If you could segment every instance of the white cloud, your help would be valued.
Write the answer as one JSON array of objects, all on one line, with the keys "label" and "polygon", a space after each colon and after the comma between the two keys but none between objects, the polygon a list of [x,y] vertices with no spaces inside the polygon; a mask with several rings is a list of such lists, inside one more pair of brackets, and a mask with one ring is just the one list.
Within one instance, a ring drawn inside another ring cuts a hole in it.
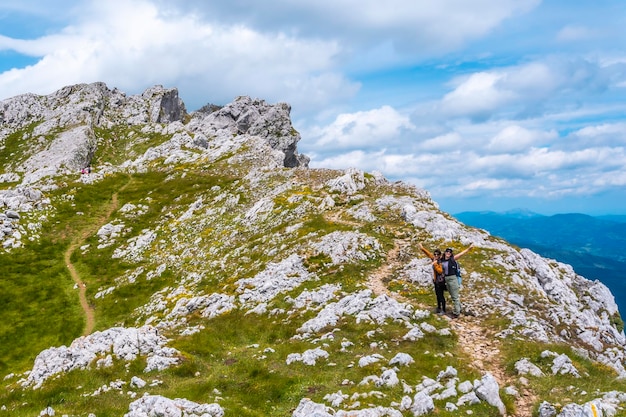
[{"label": "white cloud", "polygon": [[[531,126],[542,123],[536,120],[521,122],[504,121],[478,124],[458,123],[449,125],[448,132],[428,139],[401,142],[402,148],[394,141],[394,128],[390,128],[377,137],[368,121],[377,126],[384,120],[392,121],[389,126],[404,126],[405,119],[400,111],[390,108],[385,108],[351,114],[344,114],[330,126],[323,129],[325,143],[319,142],[313,148],[320,152],[313,157],[311,166],[341,169],[355,167],[367,171],[378,170],[392,180],[402,179],[427,189],[439,198],[474,198],[487,195],[499,198],[521,198],[525,196],[540,199],[592,195],[623,185],[626,175],[621,173],[626,163],[626,153],[623,146],[612,147],[600,142],[584,147],[568,146],[572,138],[588,136],[592,138],[619,135],[623,126],[606,124],[582,129],[567,136],[560,137],[555,129],[545,130]],[[354,139],[362,136],[354,132],[367,132],[370,137],[390,138],[385,142],[376,140],[373,147]],[[333,147],[334,151],[327,154],[325,146]],[[340,144],[330,143],[334,137]]]},{"label": "white cloud", "polygon": [[384,106],[378,109],[347,114],[341,114],[329,125],[310,132],[315,139],[315,147],[324,147],[326,151],[340,149],[379,147],[384,147],[393,141],[397,141],[404,130],[410,130],[414,128],[407,116],[401,114],[389,106]]},{"label": "white cloud", "polygon": [[502,91],[497,87],[497,82],[502,79],[503,75],[496,72],[479,72],[471,75],[458,83],[460,84],[451,92],[445,95],[442,100],[441,105],[443,112],[453,116],[462,116],[466,115],[475,118],[488,118],[495,109],[511,101],[514,97],[514,92]]},{"label": "white cloud", "polygon": [[442,98],[439,106],[443,112],[451,117],[467,117],[479,122],[492,118],[511,117],[515,118],[536,116],[546,112],[561,112],[578,105],[581,98],[590,99],[585,94],[604,91],[611,86],[618,86],[626,72],[622,63],[605,64],[601,60],[573,59],[562,56],[554,56],[538,61],[486,71],[477,72],[458,78],[451,84],[454,88]]},{"label": "white cloud", "polygon": [[325,168],[343,170],[350,167],[354,167],[367,172],[370,172],[377,169],[379,160],[384,151],[381,151],[374,154],[365,152],[361,150],[357,150],[348,152],[336,154],[319,160],[313,153],[310,165],[313,168]]},{"label": "white cloud", "polygon": [[604,123],[596,125],[590,125],[573,132],[569,137],[572,142],[572,146],[580,148],[581,147],[595,147],[599,146],[620,147],[626,147],[626,122],[618,122],[616,123]]},{"label": "white cloud", "polygon": [[220,104],[228,102],[238,95],[252,95],[272,101],[286,101],[304,108],[325,106],[330,100],[353,95],[358,89],[358,85],[347,80],[333,69],[333,58],[341,49],[336,42],[291,37],[284,34],[261,33],[240,25],[221,26],[200,21],[195,14],[164,14],[151,2],[142,0],[120,2],[90,2],[82,18],[58,33],[26,41],[0,38],[0,47],[10,48],[20,53],[42,57],[38,63],[21,70],[0,74],[0,90],[8,96],[29,92],[46,94],[64,86],[84,82],[103,81],[130,93],[136,93],[155,84],[178,87],[184,100],[198,107],[208,99],[213,99]]},{"label": "white cloud", "polygon": [[549,143],[558,137],[557,132],[553,131],[547,132],[536,130],[530,130],[518,125],[511,125],[505,127],[492,138],[487,146],[487,150],[499,153],[508,153],[521,152],[535,146],[540,146]]},{"label": "white cloud", "polygon": [[588,39],[592,34],[591,30],[587,27],[575,25],[568,25],[563,28],[558,32],[557,36],[557,40],[564,42],[573,42]]},{"label": "white cloud", "polygon": [[421,150],[432,153],[439,153],[446,152],[446,150],[455,148],[463,143],[463,137],[457,132],[449,132],[426,140],[416,146]]},{"label": "white cloud", "polygon": [[[191,3],[208,17],[230,21],[240,20],[243,15],[250,25],[267,30],[290,32],[296,30],[304,36],[319,36],[335,39],[348,39],[351,44],[363,46],[384,44],[390,41],[401,50],[422,54],[426,51],[440,54],[458,47],[482,36],[500,25],[504,20],[528,12],[540,4],[540,0],[482,0],[471,2],[455,0],[423,0],[419,2],[400,0],[390,0],[383,2],[376,0],[337,0],[330,2],[315,0],[303,0],[295,2],[290,0],[277,0],[269,4],[252,0],[242,0],[235,2],[206,2],[197,0]],[[175,3],[183,7],[190,1],[180,0]]]},{"label": "white cloud", "polygon": [[481,179],[470,181],[463,185],[464,192],[469,192],[490,190],[493,191],[501,190],[505,190],[518,187],[511,187],[512,181],[509,179],[484,178]]}]

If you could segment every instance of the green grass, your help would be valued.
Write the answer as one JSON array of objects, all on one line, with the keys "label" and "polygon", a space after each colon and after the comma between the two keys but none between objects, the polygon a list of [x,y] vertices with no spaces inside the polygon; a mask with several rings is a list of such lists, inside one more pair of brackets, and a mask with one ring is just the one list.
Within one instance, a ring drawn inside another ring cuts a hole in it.
[{"label": "green grass", "polygon": [[69,343],[81,333],[84,324],[82,315],[77,300],[77,293],[62,260],[62,248],[47,240],[43,240],[40,244],[9,254],[0,254],[0,268],[2,275],[0,282],[0,348],[0,374],[4,375],[10,371],[28,367],[36,354],[49,347]]},{"label": "green grass", "polygon": [[[375,390],[384,392],[387,397],[382,399],[368,398],[366,404],[388,406],[389,398],[401,399],[402,395],[401,387],[362,387],[357,384],[370,374],[380,375],[383,363],[362,368],[357,365],[359,357],[379,352],[389,360],[398,352],[408,353],[416,359],[415,363],[399,371],[399,376],[412,385],[419,384],[422,375],[433,378],[449,364],[459,370],[461,380],[473,380],[480,376],[465,366],[454,337],[445,337],[429,334],[414,343],[401,338],[408,330],[403,324],[390,322],[382,326],[369,323],[357,323],[355,317],[346,316],[335,327],[334,338],[326,340],[323,344],[293,339],[297,328],[316,313],[301,314],[288,318],[283,315],[270,318],[236,310],[209,321],[194,315],[190,317],[190,325],[202,324],[205,329],[191,336],[176,339],[170,344],[183,353],[183,363],[155,376],[162,382],[159,386],[138,390],[138,395],[147,392],[173,398],[183,398],[202,403],[214,402],[217,396],[224,398],[218,402],[227,410],[227,415],[248,416],[290,416],[301,398],[307,397],[322,403],[324,395],[340,391],[348,395]],[[9,410],[19,409],[23,415],[29,415],[50,405],[59,413],[85,413],[96,408],[99,415],[122,415],[127,409],[128,399],[116,392],[102,394],[94,398],[84,398],[82,394],[92,392],[112,380],[119,379],[128,382],[133,375],[138,375],[148,382],[152,376],[141,373],[143,362],[138,360],[130,364],[130,371],[125,371],[118,362],[113,369],[70,372],[48,382],[39,390],[34,392],[18,389],[0,397],[0,403],[7,404]],[[287,365],[285,361],[289,353],[302,352],[320,346],[331,354],[330,358],[320,360],[314,368],[298,362]],[[496,416],[493,408],[483,404],[471,408],[477,415]],[[446,401],[437,401],[438,415],[446,416],[455,414],[442,411]],[[432,317],[428,321],[440,328],[443,324],[440,318]],[[355,343],[344,352],[340,351],[342,341]],[[351,274],[348,267],[347,275],[337,277],[338,281],[348,279]],[[443,361],[436,353],[451,353]],[[372,338],[363,337],[369,331],[374,331]],[[353,382],[348,385],[342,384],[345,379]],[[320,330],[321,335],[333,329]]]},{"label": "green grass", "polygon": [[35,122],[26,127],[8,135],[4,139],[0,144],[0,174],[5,173],[7,167],[18,166],[20,162],[23,162],[30,154],[27,150],[33,145],[30,143],[33,131],[40,122]]},{"label": "green grass", "polygon": [[[511,375],[517,374],[514,368],[515,363],[523,358],[527,358],[544,372],[545,376],[541,377],[527,376],[533,393],[544,401],[557,405],[557,409],[570,403],[582,404],[602,396],[602,393],[613,391],[626,391],[626,381],[617,378],[615,371],[601,364],[579,356],[567,345],[547,344],[509,339],[505,339],[502,351],[507,371]],[[541,353],[547,350],[559,354],[566,354],[572,361],[573,365],[582,377],[578,378],[570,374],[562,375],[552,373],[551,368],[554,357],[550,356],[542,358]]]},{"label": "green grass", "polygon": [[85,230],[91,228],[94,222],[108,207],[112,194],[125,178],[111,177],[94,186],[88,186],[71,189],[72,199],[60,199],[59,195],[53,197],[58,203],[54,221],[43,224],[40,242],[28,244],[23,248],[7,254],[0,254],[0,268],[3,272],[0,278],[0,303],[3,307],[0,313],[0,373],[5,373],[12,369],[23,369],[29,365],[36,354],[49,347],[67,344],[80,335],[84,326],[84,318],[78,302],[78,294],[64,261],[64,253],[72,242]]},{"label": "green grass", "polygon": [[[18,388],[5,391],[0,398],[0,402],[8,408],[0,411],[0,416],[35,416],[48,406],[53,408],[57,415],[84,416],[97,410],[97,416],[104,416],[119,417],[128,411],[128,405],[131,400],[126,394],[131,389],[129,385],[130,378],[125,375],[141,375],[146,361],[140,358],[130,362],[123,362],[114,360],[114,367],[84,370],[75,370],[50,379],[39,389],[24,389]],[[100,395],[92,395],[104,386],[110,386],[111,382],[121,380],[125,382],[121,391],[114,389],[108,392],[101,391]]]},{"label": "green grass", "polygon": [[92,160],[92,165],[96,167],[101,164],[106,163],[117,165],[131,158],[136,158],[144,153],[150,148],[161,144],[171,137],[160,133],[145,133],[141,132],[141,127],[135,126],[128,126],[121,124],[109,129],[95,127],[94,131],[98,140],[98,148]]},{"label": "green grass", "polygon": [[[408,353],[416,359],[415,363],[399,371],[399,375],[410,385],[421,383],[421,375],[427,375],[433,378],[449,364],[463,370],[464,364],[452,355],[443,362],[435,353],[455,350],[454,338],[426,334],[426,338],[413,342],[401,340],[408,330],[403,324],[387,323],[383,332],[377,324],[357,323],[355,317],[345,316],[338,325],[333,339],[327,339],[323,345],[291,339],[306,317],[286,321],[279,317],[274,321],[253,314],[244,316],[242,312],[235,311],[210,321],[205,330],[175,342],[175,347],[186,353],[186,362],[181,367],[167,371],[176,381],[167,384],[176,387],[171,393],[165,391],[164,395],[180,395],[199,402],[207,402],[207,393],[217,389],[225,401],[220,403],[227,409],[229,415],[254,416],[270,415],[277,416],[289,416],[301,398],[308,397],[318,402],[324,402],[323,396],[341,390],[345,395],[379,389],[391,398],[402,398],[402,387],[364,387],[358,385],[366,376],[382,373],[381,364],[360,368],[357,363],[359,357],[379,353],[389,360],[399,352]],[[320,359],[314,367],[298,362],[287,365],[285,360],[290,353],[305,351],[319,346],[332,354],[328,359]],[[341,343],[347,340],[355,345],[340,353]],[[389,400],[372,398],[367,401],[386,406]],[[375,331],[374,337],[364,340],[363,335],[371,330]],[[478,375],[465,371],[466,379],[473,380]],[[483,405],[485,413],[480,415],[497,415]],[[372,342],[378,342],[379,348],[371,348]],[[351,380],[353,384],[343,385],[345,379]],[[194,378],[202,381],[200,386],[193,382]],[[274,348],[274,352],[265,352],[268,347]],[[245,391],[244,397],[237,394]]]},{"label": "green grass", "polygon": [[[152,172],[145,174],[137,174],[131,178],[114,176],[110,180],[112,189],[89,187],[77,191],[72,211],[89,205],[86,201],[91,201],[95,193],[102,191],[104,195],[110,195],[118,189],[119,209],[127,202],[140,202],[148,206],[146,213],[129,220],[115,212],[107,221],[119,218],[131,229],[124,239],[140,234],[145,229],[154,230],[158,225],[164,209],[182,214],[197,197],[198,190],[209,190],[213,185],[228,186],[230,179],[205,175],[189,175],[184,178],[167,179],[169,172]],[[98,291],[116,285],[116,280],[125,276],[143,265],[148,271],[157,267],[145,261],[139,264],[112,258],[114,246],[96,250],[98,243],[95,231],[84,241],[90,245],[90,250],[83,254],[79,251],[74,252],[72,259],[87,285],[90,301],[97,309],[97,329],[103,329],[118,323],[127,323],[133,310],[146,303],[153,294],[172,282],[177,276],[178,272],[167,269],[161,277],[146,280],[145,275],[140,276],[134,284],[121,285],[115,290],[115,294],[98,299],[93,298]],[[107,206],[109,199],[104,198],[101,204]]]}]

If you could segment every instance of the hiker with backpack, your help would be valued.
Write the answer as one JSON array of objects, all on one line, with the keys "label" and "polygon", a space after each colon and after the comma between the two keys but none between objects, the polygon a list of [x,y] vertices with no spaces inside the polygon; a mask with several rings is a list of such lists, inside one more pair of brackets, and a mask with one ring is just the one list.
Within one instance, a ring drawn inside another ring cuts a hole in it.
[{"label": "hiker with backpack", "polygon": [[444,271],[445,279],[445,283],[453,303],[453,309],[452,318],[458,318],[461,312],[460,293],[460,288],[459,279],[457,275],[459,271],[459,267],[456,260],[465,255],[473,246],[473,242],[466,249],[460,252],[455,256],[452,249],[448,248],[444,251],[444,255],[441,262]]},{"label": "hiker with backpack", "polygon": [[433,276],[433,280],[437,302],[436,314],[446,314],[446,302],[444,292],[446,289],[445,277],[441,261],[441,251],[436,248],[432,254],[419,242],[419,248],[432,260]]}]

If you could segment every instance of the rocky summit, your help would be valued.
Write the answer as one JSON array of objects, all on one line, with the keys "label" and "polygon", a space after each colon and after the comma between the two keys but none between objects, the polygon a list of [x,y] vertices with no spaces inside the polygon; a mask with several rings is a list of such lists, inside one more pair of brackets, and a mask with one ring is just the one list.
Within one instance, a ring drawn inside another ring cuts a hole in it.
[{"label": "rocky summit", "polygon": [[[0,416],[203,416],[494,416],[626,416],[626,341],[616,301],[606,286],[576,274],[570,266],[550,260],[461,223],[439,209],[426,190],[348,167],[343,171],[308,168],[309,158],[297,152],[300,135],[291,124],[289,106],[241,96],[226,105],[209,104],[190,114],[175,90],[156,86],[131,97],[102,83],[69,86],[47,96],[27,94],[0,101],[0,319]],[[474,244],[461,259],[461,316],[437,314],[431,263],[418,245],[431,249],[452,247],[457,253]]]}]

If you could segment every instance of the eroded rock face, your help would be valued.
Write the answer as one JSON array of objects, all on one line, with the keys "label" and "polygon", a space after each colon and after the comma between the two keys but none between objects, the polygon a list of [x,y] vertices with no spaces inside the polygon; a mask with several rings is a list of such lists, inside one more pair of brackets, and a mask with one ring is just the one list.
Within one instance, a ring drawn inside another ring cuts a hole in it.
[{"label": "eroded rock face", "polygon": [[0,140],[11,130],[18,129],[39,122],[35,134],[49,134],[55,129],[62,129],[68,126],[80,124],[104,127],[108,124],[123,121],[128,124],[149,123],[169,123],[181,120],[187,114],[186,109],[175,88],[167,89],[161,86],[154,86],[139,95],[129,96],[117,89],[110,89],[103,83],[79,84],[65,87],[49,95],[43,96],[26,94],[0,101]]},{"label": "eroded rock face", "polygon": [[116,89],[111,90],[103,83],[92,83],[65,87],[47,96],[39,96],[31,94],[20,95],[0,102],[0,145],[8,140],[21,142],[21,153],[28,158],[16,158],[4,167],[5,172],[19,173],[23,177],[22,184],[34,184],[45,178],[50,178],[60,174],[69,174],[77,172],[90,165],[97,148],[96,128],[110,128],[116,124],[131,125],[157,123],[170,123],[182,120],[186,113],[185,105],[179,97],[177,89],[166,89],[161,86],[151,87],[140,95],[128,96]]},{"label": "eroded rock face", "polygon": [[[153,154],[155,158],[167,154],[178,154],[176,160],[189,159],[192,155],[179,152],[184,147],[215,151],[215,145],[209,150],[209,142],[218,138],[218,142],[231,141],[233,136],[260,138],[270,149],[281,152],[281,166],[288,167],[308,166],[309,158],[297,153],[297,144],[300,139],[299,133],[294,129],[290,119],[290,106],[285,103],[271,105],[262,100],[242,97],[212,113],[196,112],[188,125],[180,124],[188,113],[175,88],[167,89],[161,86],[151,87],[139,95],[128,96],[117,89],[110,89],[103,83],[92,83],[65,87],[47,96],[28,94],[18,96],[0,102],[0,146],[5,140],[22,141],[22,154],[28,157],[16,159],[4,167],[3,178],[14,180],[21,177],[23,184],[34,184],[45,178],[50,178],[60,174],[70,174],[90,165],[98,145],[95,128],[110,129],[117,125],[125,126],[150,125],[171,125],[176,127],[167,129],[152,127],[146,133],[178,134],[177,138],[163,148],[164,152]],[[266,152],[259,146],[259,153]]]},{"label": "eroded rock face", "polygon": [[264,138],[272,149],[279,150],[284,153],[283,166],[287,167],[308,166],[309,158],[297,153],[297,143],[301,139],[300,135],[293,127],[290,117],[291,107],[285,103],[279,103],[275,105],[270,105],[263,100],[253,99],[247,96],[242,96],[237,98],[231,103],[216,111],[208,114],[202,113],[197,113],[189,124],[190,131],[201,132],[207,136],[213,136],[225,130],[233,135],[247,134]]}]

